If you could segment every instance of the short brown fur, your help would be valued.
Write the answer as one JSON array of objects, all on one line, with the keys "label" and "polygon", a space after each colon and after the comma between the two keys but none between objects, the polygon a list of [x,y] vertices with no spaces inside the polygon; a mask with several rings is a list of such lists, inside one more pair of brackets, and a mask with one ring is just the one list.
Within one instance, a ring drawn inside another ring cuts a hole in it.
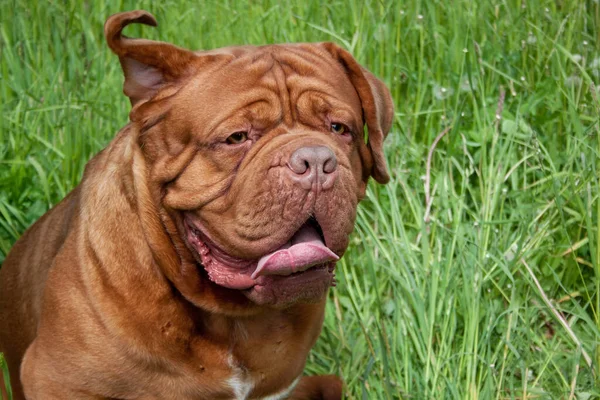
[{"label": "short brown fur", "polygon": [[[309,302],[261,305],[239,291],[213,284],[204,272],[184,235],[184,213],[202,220],[220,244],[233,256],[259,258],[299,228],[304,212],[320,221],[328,247],[342,256],[355,220],[356,205],[364,195],[369,175],[384,184],[389,178],[383,153],[383,141],[390,128],[393,112],[388,88],[356,62],[349,53],[331,43],[236,47],[196,53],[165,43],[123,37],[120,31],[131,22],[156,25],[155,18],[143,10],[112,15],[104,25],[109,47],[119,56],[125,75],[124,91],[132,102],[131,120],[108,146],[89,162],[79,186],[23,234],[7,257],[0,272],[0,348],[8,360],[15,399],[203,399],[258,398],[284,392],[302,373],[306,359],[321,330],[326,295]],[[315,144],[331,148],[339,161],[339,176],[332,190],[325,192],[302,191],[286,180],[286,160],[297,147]],[[342,381],[335,376],[301,377],[289,399],[341,399]],[[252,124],[253,144],[234,151],[222,144],[221,134],[244,124]],[[332,136],[323,125],[323,117],[342,118],[356,133],[351,141]],[[251,382],[245,398],[235,390],[246,390],[240,382]],[[362,137],[363,123],[369,130],[368,144]]]}]

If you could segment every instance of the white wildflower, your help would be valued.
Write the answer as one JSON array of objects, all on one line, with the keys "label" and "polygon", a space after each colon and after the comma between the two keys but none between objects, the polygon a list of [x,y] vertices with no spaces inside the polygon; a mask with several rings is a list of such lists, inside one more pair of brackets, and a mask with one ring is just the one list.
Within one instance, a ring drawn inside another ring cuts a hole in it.
[{"label": "white wildflower", "polygon": [[433,94],[435,98],[439,100],[443,100],[453,95],[454,92],[452,88],[447,88],[440,85],[436,84],[433,89]]},{"label": "white wildflower", "polygon": [[505,252],[504,257],[506,260],[510,262],[510,261],[514,260],[517,250],[518,252],[518,247],[516,243],[513,243],[507,251]]},{"label": "white wildflower", "polygon": [[566,77],[564,81],[564,85],[569,88],[573,88],[577,87],[581,85],[582,81],[581,77],[575,75],[571,75],[573,76]]},{"label": "white wildflower", "polygon": [[470,80],[469,77],[465,75],[461,79],[459,88],[461,92],[472,92],[475,88],[477,85],[478,81],[476,76],[472,76]]},{"label": "white wildflower", "polygon": [[533,371],[532,371],[528,369],[527,372],[527,379],[528,381],[532,381],[534,379],[534,375]]}]

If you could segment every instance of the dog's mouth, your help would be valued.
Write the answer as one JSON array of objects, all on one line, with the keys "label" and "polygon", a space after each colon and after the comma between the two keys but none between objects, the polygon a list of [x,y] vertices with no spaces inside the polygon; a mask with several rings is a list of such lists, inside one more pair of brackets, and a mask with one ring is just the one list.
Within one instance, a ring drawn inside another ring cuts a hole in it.
[{"label": "dog's mouth", "polygon": [[329,286],[335,286],[334,269],[339,256],[326,246],[322,229],[316,219],[311,217],[298,229],[286,243],[257,259],[251,260],[234,257],[213,241],[199,223],[187,215],[184,222],[188,242],[195,252],[198,260],[202,265],[211,281],[227,288],[245,291],[248,297],[259,303],[292,303],[299,300],[315,300],[323,294]]}]

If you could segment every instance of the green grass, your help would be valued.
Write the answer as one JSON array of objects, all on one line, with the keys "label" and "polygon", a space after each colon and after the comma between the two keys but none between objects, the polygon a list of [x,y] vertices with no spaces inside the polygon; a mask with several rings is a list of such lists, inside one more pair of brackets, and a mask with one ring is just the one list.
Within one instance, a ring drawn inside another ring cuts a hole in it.
[{"label": "green grass", "polygon": [[[331,294],[322,336],[309,358],[307,373],[338,373],[346,379],[349,399],[600,399],[600,233],[599,133],[600,95],[593,83],[600,84],[600,6],[598,1],[436,0],[391,3],[357,0],[325,2],[311,1],[261,2],[93,1],[6,1],[0,3],[0,262],[21,233],[79,182],[85,162],[108,143],[115,132],[127,122],[128,101],[121,93],[122,76],[116,57],[106,48],[101,31],[105,18],[114,12],[144,7],[156,15],[160,28],[129,28],[129,33],[199,49],[246,43],[255,44],[301,41],[334,41],[344,46],[391,87],[396,106],[396,121],[385,146],[393,180],[386,186],[372,185],[361,207],[351,247],[339,265],[338,286]],[[427,223],[424,180],[427,154],[435,137],[447,127],[451,128],[434,150],[430,173],[432,201]]]}]

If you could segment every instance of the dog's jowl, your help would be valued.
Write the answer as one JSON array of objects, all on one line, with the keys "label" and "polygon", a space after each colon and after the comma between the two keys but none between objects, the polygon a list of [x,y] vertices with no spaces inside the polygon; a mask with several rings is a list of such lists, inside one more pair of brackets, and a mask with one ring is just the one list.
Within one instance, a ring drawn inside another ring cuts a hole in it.
[{"label": "dog's jowl", "polygon": [[383,184],[389,179],[382,145],[392,123],[393,109],[388,89],[343,49],[331,43],[231,47],[206,51],[190,51],[170,44],[123,36],[121,30],[130,23],[157,25],[153,16],[143,10],[112,15],[104,25],[107,44],[118,57],[124,73],[124,92],[131,102],[130,120],[105,149],[89,162],[79,186],[24,233],[8,255],[0,272],[0,349],[7,357],[15,399],[341,399],[343,382],[336,376],[302,377],[307,355],[320,333],[328,289],[335,284],[335,264],[347,248],[359,201],[363,198],[369,177]]}]

